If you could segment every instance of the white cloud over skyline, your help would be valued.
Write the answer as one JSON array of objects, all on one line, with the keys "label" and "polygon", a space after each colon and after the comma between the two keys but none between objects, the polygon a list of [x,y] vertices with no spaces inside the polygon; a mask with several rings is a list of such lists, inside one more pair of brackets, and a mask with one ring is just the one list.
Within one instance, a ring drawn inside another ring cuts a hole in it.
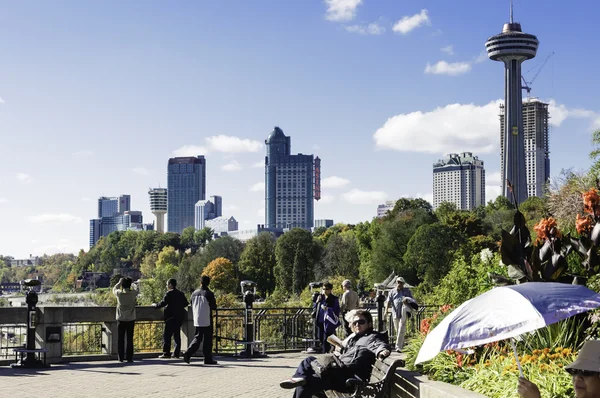
[{"label": "white cloud over skyline", "polygon": [[34,224],[57,223],[78,223],[83,220],[79,217],[65,213],[51,214],[53,213],[46,213],[44,214],[29,216],[27,218],[29,222]]},{"label": "white cloud over skyline", "polygon": [[410,16],[405,16],[395,23],[392,29],[394,32],[399,33],[405,35],[413,30],[423,26],[431,24],[428,13],[428,9],[422,9],[420,13]]},{"label": "white cloud over skyline", "polygon": [[264,192],[265,188],[265,183],[263,182],[258,182],[251,186],[249,190],[252,192]]},{"label": "white cloud over skyline", "polygon": [[449,63],[442,60],[432,65],[428,62],[424,71],[427,74],[447,75],[451,76],[455,76],[469,72],[471,69],[471,64],[467,62],[459,62]]},{"label": "white cloud over skyline", "polygon": [[450,56],[454,55],[454,52],[453,45],[449,45],[439,49],[443,52]]},{"label": "white cloud over skyline", "polygon": [[208,153],[208,152],[207,148],[203,146],[191,145],[185,145],[173,151],[173,156],[178,157],[186,157],[190,156],[194,157],[200,155],[202,155]]},{"label": "white cloud over skyline", "polygon": [[233,136],[221,135],[217,135],[204,138],[205,145],[185,145],[172,151],[173,155],[179,157],[205,155],[212,152],[219,152],[228,154],[251,153],[257,152],[263,149],[263,144],[257,140],[245,139]]},{"label": "white cloud over skyline", "polygon": [[146,168],[139,166],[132,168],[133,173],[137,174],[138,175],[146,176],[150,174],[148,170]]},{"label": "white cloud over skyline", "polygon": [[264,168],[265,166],[265,162],[264,160],[256,162],[251,166],[254,168]]},{"label": "white cloud over skyline", "polygon": [[348,179],[336,176],[331,176],[326,178],[322,179],[321,184],[322,188],[328,188],[333,189],[343,187],[349,184],[351,182]]},{"label": "white cloud over skyline", "polygon": [[6,203],[9,201],[5,198],[0,197],[0,204]]},{"label": "white cloud over skyline", "polygon": [[230,162],[221,166],[221,170],[229,172],[238,171],[242,169],[242,166],[238,161],[234,160]]},{"label": "white cloud over skyline", "polygon": [[324,205],[330,204],[334,202],[335,200],[335,196],[331,195],[322,195],[320,200],[315,202],[315,205],[323,204]]},{"label": "white cloud over skyline", "polygon": [[326,15],[325,17],[327,20],[340,22],[344,21],[348,21],[354,19],[356,15],[356,10],[358,6],[362,3],[362,0],[325,0],[325,4],[327,5]]},{"label": "white cloud over skyline", "polygon": [[28,174],[20,172],[16,174],[16,179],[22,184],[30,184],[33,180],[33,178]]},{"label": "white cloud over skyline", "polygon": [[366,25],[354,25],[346,26],[346,30],[351,33],[355,33],[363,35],[380,35],[386,32],[386,28],[376,23],[371,23]]},{"label": "white cloud over skyline", "polygon": [[377,204],[382,203],[387,199],[388,195],[386,192],[380,191],[366,191],[355,188],[341,195],[341,198],[345,201],[352,204],[361,205],[365,205],[369,204],[373,205]]}]

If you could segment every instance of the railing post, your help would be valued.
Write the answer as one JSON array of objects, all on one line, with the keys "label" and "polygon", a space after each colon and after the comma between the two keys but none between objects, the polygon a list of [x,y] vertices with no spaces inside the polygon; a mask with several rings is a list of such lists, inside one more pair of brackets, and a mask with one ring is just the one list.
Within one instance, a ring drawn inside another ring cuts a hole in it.
[{"label": "railing post", "polygon": [[39,321],[36,328],[36,346],[48,349],[47,356],[47,363],[57,363],[61,362],[63,355],[64,329],[63,324],[63,307],[39,307],[38,309],[39,315]]},{"label": "railing post", "polygon": [[102,328],[102,353],[109,355],[110,358],[117,356],[118,352],[118,324],[116,320],[114,321],[104,322]]}]

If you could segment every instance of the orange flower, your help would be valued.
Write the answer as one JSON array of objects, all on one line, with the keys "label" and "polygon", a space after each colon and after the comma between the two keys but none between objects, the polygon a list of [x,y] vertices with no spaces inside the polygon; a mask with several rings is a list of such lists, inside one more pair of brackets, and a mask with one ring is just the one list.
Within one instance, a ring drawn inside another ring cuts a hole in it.
[{"label": "orange flower", "polygon": [[588,191],[583,193],[582,196],[584,204],[584,211],[589,214],[596,216],[600,216],[600,197],[596,188],[592,188]]},{"label": "orange flower", "polygon": [[560,237],[562,236],[560,232],[557,228],[556,220],[552,217],[547,218],[543,218],[533,227],[537,235],[537,239],[536,242],[540,242],[547,239],[556,237]]},{"label": "orange flower", "polygon": [[593,221],[592,216],[588,215],[584,217],[583,217],[578,214],[577,213],[576,224],[576,229],[577,231],[580,235],[587,234],[592,230],[593,226]]}]

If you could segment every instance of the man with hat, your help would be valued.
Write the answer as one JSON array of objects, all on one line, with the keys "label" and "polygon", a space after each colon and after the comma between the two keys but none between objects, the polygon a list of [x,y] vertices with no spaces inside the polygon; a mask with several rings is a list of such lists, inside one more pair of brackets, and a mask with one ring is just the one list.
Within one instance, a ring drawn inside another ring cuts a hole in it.
[{"label": "man with hat", "polygon": [[393,324],[397,334],[395,348],[397,352],[401,352],[404,344],[407,322],[407,315],[402,316],[403,312],[403,304],[405,297],[413,297],[409,289],[404,287],[405,283],[406,283],[403,277],[399,276],[396,280],[396,288],[391,290],[387,299],[384,313],[387,314],[388,308],[392,308]]},{"label": "man with hat", "polygon": [[340,306],[344,328],[345,329],[346,337],[353,333],[350,327],[349,322],[346,318],[347,314],[351,311],[356,310],[359,306],[359,298],[357,293],[352,290],[352,286],[351,281],[347,279],[342,282],[342,287],[344,292],[341,298]]},{"label": "man with hat", "polygon": [[[573,386],[576,398],[595,398],[600,397],[600,340],[590,340],[585,343],[580,351],[576,360],[564,368],[568,373],[572,375]],[[540,398],[541,394],[537,385],[524,378],[519,378],[518,394],[523,398]]]}]

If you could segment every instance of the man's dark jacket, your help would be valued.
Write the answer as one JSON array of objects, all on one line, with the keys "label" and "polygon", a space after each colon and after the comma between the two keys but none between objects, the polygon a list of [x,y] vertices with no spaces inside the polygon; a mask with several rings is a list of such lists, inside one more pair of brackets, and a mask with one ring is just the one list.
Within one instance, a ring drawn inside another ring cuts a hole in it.
[{"label": "man's dark jacket", "polygon": [[190,304],[184,294],[180,290],[174,289],[166,292],[165,296],[163,297],[162,301],[157,304],[157,308],[166,307],[164,311],[164,319],[167,320],[172,318],[176,320],[183,321],[186,311],[186,307]]},{"label": "man's dark jacket", "polygon": [[377,354],[384,350],[390,351],[391,349],[388,343],[387,334],[383,334],[373,330],[369,330],[364,335],[354,335],[350,337],[343,352],[339,357],[340,360],[343,365],[340,370],[325,371],[322,375],[323,379],[331,377],[330,381],[336,390],[345,391],[345,381],[355,375],[364,381],[368,381],[370,377],[372,366],[375,362]]}]

